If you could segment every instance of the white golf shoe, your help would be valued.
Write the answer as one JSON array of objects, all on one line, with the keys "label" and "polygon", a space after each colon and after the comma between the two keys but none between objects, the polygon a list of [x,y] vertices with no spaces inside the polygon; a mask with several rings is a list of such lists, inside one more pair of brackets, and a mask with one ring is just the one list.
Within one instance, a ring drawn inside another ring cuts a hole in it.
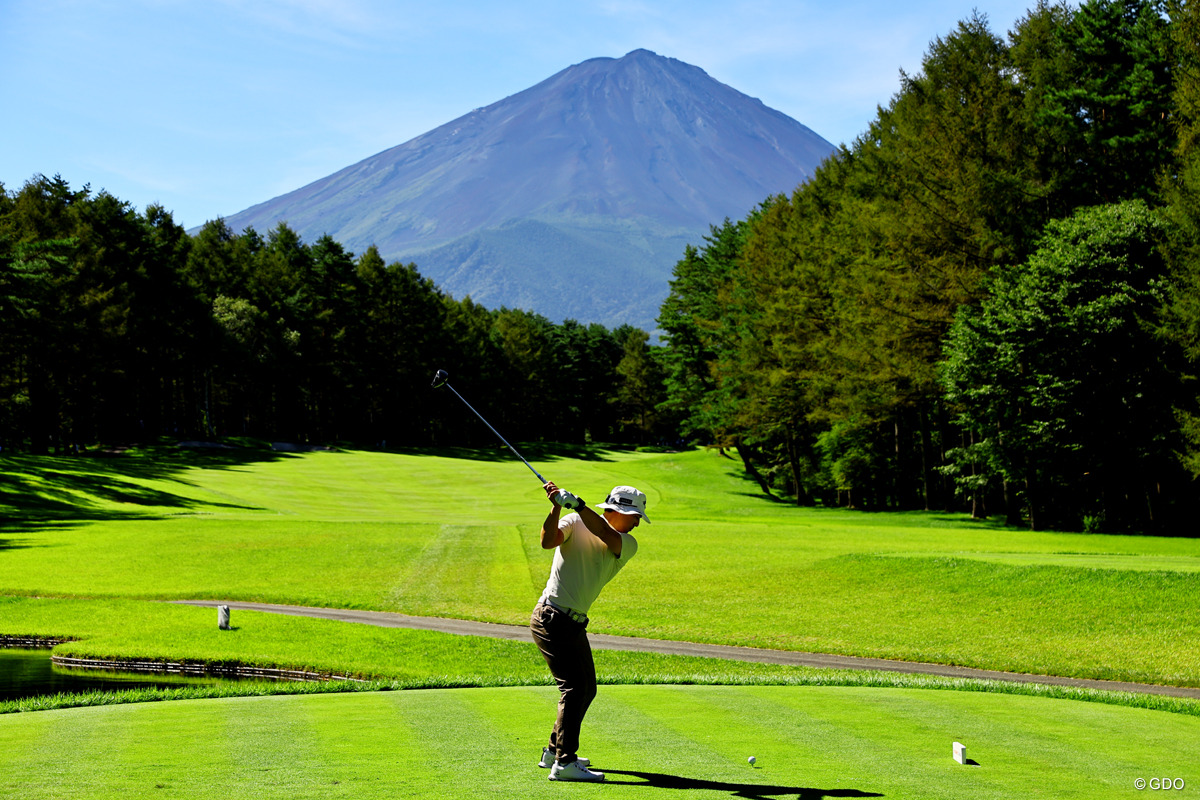
[{"label": "white golf shoe", "polygon": [[602,782],[605,778],[604,773],[591,771],[586,767],[580,765],[580,758],[565,765],[554,763],[550,770],[549,780],[558,781]]},{"label": "white golf shoe", "polygon": [[[556,752],[547,747],[543,749],[541,759],[537,766],[544,769],[552,767],[556,759]],[[582,768],[590,768],[590,761],[587,757],[577,756],[576,761]]]}]

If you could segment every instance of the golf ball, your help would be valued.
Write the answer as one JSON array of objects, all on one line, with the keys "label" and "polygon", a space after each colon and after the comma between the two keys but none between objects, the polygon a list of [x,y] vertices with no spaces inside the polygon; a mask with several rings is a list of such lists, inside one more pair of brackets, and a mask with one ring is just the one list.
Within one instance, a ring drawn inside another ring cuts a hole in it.
[{"label": "golf ball", "polygon": [[756,759],[753,755],[748,758],[748,763],[752,765],[756,763]]}]

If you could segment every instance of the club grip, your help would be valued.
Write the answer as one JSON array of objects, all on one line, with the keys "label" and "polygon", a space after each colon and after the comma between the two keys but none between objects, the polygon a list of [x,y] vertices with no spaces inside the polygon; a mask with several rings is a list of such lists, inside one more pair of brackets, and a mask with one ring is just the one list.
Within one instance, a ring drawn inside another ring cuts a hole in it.
[{"label": "club grip", "polygon": [[560,490],[554,497],[554,500],[557,505],[570,510],[577,510],[585,505],[583,499],[571,493],[564,490]]}]

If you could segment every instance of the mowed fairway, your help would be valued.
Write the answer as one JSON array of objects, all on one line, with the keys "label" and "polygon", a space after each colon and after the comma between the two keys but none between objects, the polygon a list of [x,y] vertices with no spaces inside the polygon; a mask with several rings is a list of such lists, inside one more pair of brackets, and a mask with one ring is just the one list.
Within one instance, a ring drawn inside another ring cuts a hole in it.
[{"label": "mowed fairway", "polygon": [[[1197,786],[1200,776],[1178,748],[1200,740],[1200,718],[1087,703],[1034,698],[896,689],[743,687],[605,687],[585,726],[586,752],[611,784],[603,788],[556,786],[535,766],[547,718],[553,713],[556,693],[547,687],[392,692],[366,694],[189,701],[33,713],[0,717],[0,796],[16,798],[99,797],[264,798],[557,797],[602,791],[607,798],[804,798],[881,797],[923,800],[973,798],[1115,798],[1135,795],[1135,780],[1171,776]],[[953,762],[950,747],[955,740],[968,744],[969,765]]]},{"label": "mowed fairway", "polygon": [[[876,514],[795,508],[758,497],[736,463],[709,450],[667,455],[581,450],[582,459],[541,455],[543,473],[596,503],[613,484],[634,483],[648,492],[653,525],[641,526],[639,559],[603,594],[593,613],[596,632],[936,662],[1031,673],[1200,686],[1200,539],[1029,533],[943,514]],[[0,525],[0,594],[105,598],[231,599],[393,611],[524,624],[544,582],[551,556],[537,545],[537,529],[546,507],[540,488],[523,465],[501,452],[486,461],[430,455],[352,452],[218,457],[95,459],[5,459],[4,483],[17,525]]]},{"label": "mowed fairway", "polygon": [[[1,459],[0,479],[0,633],[81,637],[59,649],[78,655],[203,659],[326,670],[397,679],[404,685],[480,685],[484,688],[184,700],[0,715],[0,797],[539,797],[596,790],[550,784],[534,763],[553,717],[555,691],[534,683],[548,679],[531,646],[239,612],[235,631],[217,632],[212,610],[161,604],[168,599],[224,599],[372,609],[523,624],[544,582],[551,556],[536,545],[545,499],[528,470],[501,452],[470,460],[447,453],[178,454],[168,451],[109,459]],[[664,454],[589,450],[531,455],[545,475],[596,503],[613,484],[631,483],[648,492],[652,525],[638,528],[639,553],[592,609],[596,632],[930,661],[1034,673],[1200,686],[1200,543],[1193,539],[1029,533],[942,513],[876,514],[796,508],[761,498],[734,462],[710,451]],[[613,783],[601,791],[637,798],[732,797],[1126,797],[1139,779],[1172,778],[1199,787],[1200,718],[1186,702],[1178,713],[1047,697],[858,685],[607,685],[584,725],[585,752]],[[600,670],[625,683],[809,681],[811,674],[758,665],[744,670],[648,654],[599,654]],[[972,766],[952,761],[952,742],[966,743]]]}]

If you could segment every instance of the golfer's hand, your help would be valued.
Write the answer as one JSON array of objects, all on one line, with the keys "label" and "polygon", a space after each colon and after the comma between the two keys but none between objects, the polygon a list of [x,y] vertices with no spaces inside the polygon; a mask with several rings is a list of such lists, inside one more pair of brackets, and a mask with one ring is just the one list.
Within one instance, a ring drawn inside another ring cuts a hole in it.
[{"label": "golfer's hand", "polygon": [[556,485],[551,482],[547,482],[544,486],[551,501],[555,506],[577,511],[584,505],[583,500],[577,496],[565,490],[559,489]]}]

